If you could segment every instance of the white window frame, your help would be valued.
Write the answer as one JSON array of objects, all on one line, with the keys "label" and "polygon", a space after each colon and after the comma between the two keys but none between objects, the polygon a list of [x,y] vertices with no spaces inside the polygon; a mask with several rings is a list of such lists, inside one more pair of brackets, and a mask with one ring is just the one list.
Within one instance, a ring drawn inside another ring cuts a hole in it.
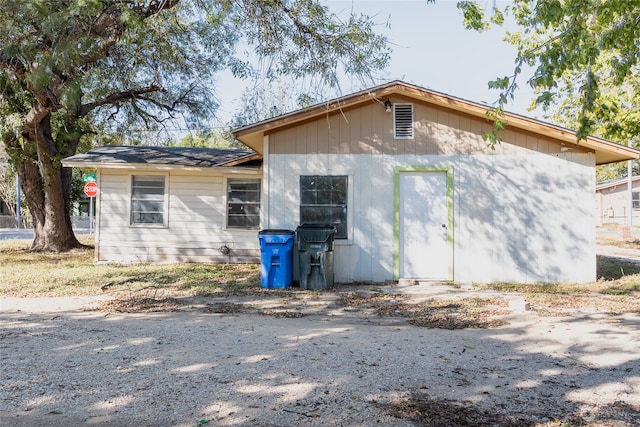
[{"label": "white window frame", "polygon": [[640,191],[632,191],[632,209],[640,209]]},{"label": "white window frame", "polygon": [[[414,105],[411,103],[393,103],[393,125],[394,139],[414,139],[415,130],[414,121]],[[407,107],[411,108],[410,109],[410,123],[405,123],[406,121],[404,114],[399,117],[398,111],[399,107],[401,110]],[[402,132],[399,132],[400,128],[398,124],[399,119],[403,121],[403,127]]]},{"label": "white window frame", "polygon": [[[263,197],[263,180],[255,177],[235,177],[231,178],[225,178],[224,186],[225,190],[225,228],[232,230],[251,230],[260,229],[261,227],[263,215],[262,203]],[[258,194],[259,198],[258,205],[258,223],[254,226],[245,227],[239,226],[229,225],[229,205],[231,202],[229,195],[229,185],[235,181],[238,182],[244,181],[245,182],[257,182],[259,185]]]},{"label": "white window frame", "polygon": [[[145,172],[140,173],[131,173],[129,176],[129,198],[128,221],[129,227],[142,228],[168,228],[169,210],[169,183],[167,178],[167,174],[161,174]],[[133,192],[134,188],[133,183],[134,177],[144,177],[163,178],[164,182],[164,187],[163,200],[162,223],[137,223],[133,221]]]}]

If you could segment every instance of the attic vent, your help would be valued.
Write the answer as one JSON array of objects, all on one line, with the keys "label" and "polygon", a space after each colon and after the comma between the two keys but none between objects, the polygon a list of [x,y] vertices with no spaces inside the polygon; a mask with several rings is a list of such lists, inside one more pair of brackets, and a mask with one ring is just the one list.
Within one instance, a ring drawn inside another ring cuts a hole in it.
[{"label": "attic vent", "polygon": [[414,135],[413,124],[413,104],[394,104],[394,139],[413,139]]}]

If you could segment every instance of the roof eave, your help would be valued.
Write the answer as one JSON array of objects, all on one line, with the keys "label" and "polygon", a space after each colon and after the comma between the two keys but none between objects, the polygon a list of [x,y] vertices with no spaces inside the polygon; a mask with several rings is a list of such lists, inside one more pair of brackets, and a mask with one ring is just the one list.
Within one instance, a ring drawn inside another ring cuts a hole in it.
[{"label": "roof eave", "polygon": [[[623,185],[628,185],[628,178],[621,178],[623,179],[618,179],[614,181],[605,182],[596,185],[596,191],[612,188]],[[633,182],[640,180],[640,176],[633,176],[632,179]]]},{"label": "roof eave", "polygon": [[217,166],[223,166],[228,167],[235,166],[248,162],[256,160],[263,160],[263,155],[256,152],[243,157],[218,164]]},{"label": "roof eave", "polygon": [[[490,120],[486,113],[491,110],[488,106],[398,81],[394,81],[384,85],[332,100],[328,102],[249,125],[232,131],[237,139],[258,153],[263,153],[263,140],[265,133],[282,126],[290,126],[334,112],[344,108],[375,100],[382,104],[384,98],[392,95],[397,94],[421,100],[425,102]],[[581,146],[594,150],[596,155],[596,164],[599,165],[640,158],[640,151],[608,141],[593,137],[589,137],[582,141],[577,141],[577,135],[574,131],[513,113],[505,112],[503,120],[510,126],[549,137],[574,146]]]},{"label": "roof eave", "polygon": [[132,170],[159,171],[170,171],[174,170],[203,172],[212,171],[218,171],[226,173],[237,173],[256,174],[260,172],[261,167],[245,167],[232,165],[224,166],[220,165],[203,167],[203,166],[178,165],[166,164],[131,163],[99,162],[70,161],[62,161],[63,166],[68,167],[103,169]]}]

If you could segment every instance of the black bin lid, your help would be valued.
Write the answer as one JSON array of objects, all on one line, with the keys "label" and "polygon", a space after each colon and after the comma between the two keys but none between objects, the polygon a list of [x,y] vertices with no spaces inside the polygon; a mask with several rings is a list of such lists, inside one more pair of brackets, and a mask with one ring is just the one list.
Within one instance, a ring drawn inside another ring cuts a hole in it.
[{"label": "black bin lid", "polygon": [[297,227],[297,229],[310,230],[319,230],[336,231],[336,227],[332,224],[324,223],[303,223]]}]

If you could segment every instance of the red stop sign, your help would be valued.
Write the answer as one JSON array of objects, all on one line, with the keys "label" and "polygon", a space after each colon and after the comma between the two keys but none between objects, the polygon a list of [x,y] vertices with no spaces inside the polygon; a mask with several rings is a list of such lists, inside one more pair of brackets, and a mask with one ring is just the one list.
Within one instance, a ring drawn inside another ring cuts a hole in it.
[{"label": "red stop sign", "polygon": [[94,182],[87,182],[84,186],[84,192],[86,196],[90,197],[94,197],[96,196],[98,191],[98,187],[96,183]]}]

